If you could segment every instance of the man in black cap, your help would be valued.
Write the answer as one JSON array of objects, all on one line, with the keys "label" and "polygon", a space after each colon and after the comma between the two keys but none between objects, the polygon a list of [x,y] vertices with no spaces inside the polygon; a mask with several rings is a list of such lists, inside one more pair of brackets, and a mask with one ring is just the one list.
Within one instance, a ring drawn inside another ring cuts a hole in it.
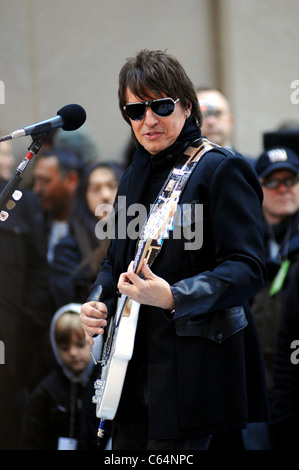
[{"label": "man in black cap", "polygon": [[[286,147],[276,147],[266,149],[256,161],[255,168],[258,174],[263,190],[264,198],[263,202],[264,240],[266,264],[268,272],[268,280],[263,288],[254,298],[251,305],[257,328],[262,349],[265,367],[267,384],[270,402],[273,383],[273,364],[279,323],[283,309],[286,289],[292,274],[295,261],[299,259],[299,157],[297,153]],[[245,442],[246,447],[253,445],[254,439],[261,441],[260,429],[255,431],[247,429],[246,438],[251,439],[251,443]]]},{"label": "man in black cap", "polygon": [[[299,156],[291,149],[284,147],[274,147],[266,150],[259,158],[256,163],[256,170],[259,176],[263,189],[264,194],[263,211],[264,217],[267,224],[274,227],[288,219],[299,209],[299,180],[298,176],[299,170]],[[271,249],[268,245],[267,252],[270,248],[270,256],[276,259],[279,255],[279,251],[287,248],[279,243],[276,243],[278,252],[271,254]],[[272,238],[272,228],[270,228],[271,242],[273,242]],[[291,222],[287,220],[287,226]],[[277,233],[278,237],[281,234]]]}]

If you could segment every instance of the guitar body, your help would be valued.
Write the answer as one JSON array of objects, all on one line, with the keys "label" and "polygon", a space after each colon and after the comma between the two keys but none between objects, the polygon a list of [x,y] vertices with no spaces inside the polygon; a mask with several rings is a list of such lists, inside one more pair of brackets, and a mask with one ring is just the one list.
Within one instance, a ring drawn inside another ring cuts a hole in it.
[{"label": "guitar body", "polygon": [[133,354],[134,344],[140,305],[132,300],[128,300],[130,308],[129,314],[122,316],[118,326],[115,329],[112,342],[111,351],[107,363],[102,366],[101,375],[100,379],[95,381],[95,395],[93,400],[96,404],[96,413],[97,417],[106,420],[113,420],[117,410],[121,395],[128,364]]}]

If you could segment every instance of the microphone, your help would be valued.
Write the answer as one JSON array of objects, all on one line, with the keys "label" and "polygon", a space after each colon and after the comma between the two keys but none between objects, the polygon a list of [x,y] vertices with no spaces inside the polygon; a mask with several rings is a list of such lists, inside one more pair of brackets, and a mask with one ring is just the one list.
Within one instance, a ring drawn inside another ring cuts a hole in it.
[{"label": "microphone", "polygon": [[71,104],[63,107],[57,112],[57,116],[23,128],[15,131],[1,138],[0,137],[0,142],[9,140],[20,137],[29,135],[36,136],[41,134],[45,134],[56,128],[61,128],[66,131],[70,131],[75,130],[82,126],[86,119],[86,113],[84,109],[79,105],[75,104]]}]

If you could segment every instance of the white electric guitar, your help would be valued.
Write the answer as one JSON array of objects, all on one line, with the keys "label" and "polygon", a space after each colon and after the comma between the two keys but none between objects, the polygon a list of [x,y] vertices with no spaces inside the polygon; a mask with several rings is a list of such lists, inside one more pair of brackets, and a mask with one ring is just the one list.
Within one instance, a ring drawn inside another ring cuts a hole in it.
[{"label": "white electric guitar", "polygon": [[[104,345],[100,362],[101,366],[101,378],[95,381],[95,394],[92,401],[97,404],[95,413],[100,420],[98,435],[102,438],[105,420],[113,420],[115,416],[119,403],[128,365],[133,353],[135,337],[140,305],[136,302],[122,295],[118,303],[116,313],[110,321],[107,338]],[[164,239],[167,238],[172,226],[174,214],[177,207],[181,192],[195,166],[205,153],[217,146],[206,139],[201,137],[186,149],[181,159],[173,169],[160,193],[158,198],[151,211],[148,219],[141,233],[134,262],[134,272],[140,274],[142,264],[145,259],[150,266],[160,250]]]},{"label": "white electric guitar", "polygon": [[[95,394],[92,401],[96,404],[96,416],[102,420],[113,420],[118,407],[126,374],[128,364],[132,356],[133,352],[140,304],[122,294],[119,300],[116,312],[114,316],[110,321],[107,338],[104,344],[100,361],[101,369],[101,377],[94,382]],[[177,206],[178,199],[178,195],[175,190],[169,199],[152,211],[144,228],[139,240],[137,252],[134,262],[134,272],[140,275],[141,267],[145,259],[150,266],[157,255],[162,245],[163,239],[167,237],[172,224],[172,220]]]}]

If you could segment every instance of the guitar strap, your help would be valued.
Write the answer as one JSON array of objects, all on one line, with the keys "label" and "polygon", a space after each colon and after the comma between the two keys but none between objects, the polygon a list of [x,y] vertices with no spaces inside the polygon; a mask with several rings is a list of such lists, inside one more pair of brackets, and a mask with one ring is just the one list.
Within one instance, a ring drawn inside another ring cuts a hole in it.
[{"label": "guitar strap", "polygon": [[[143,261],[146,260],[148,265],[151,266],[161,249],[164,241],[173,225],[173,220],[183,188],[195,167],[203,156],[210,150],[219,146],[211,142],[205,138],[200,138],[192,143],[179,158],[172,170],[170,172],[155,202],[152,206],[147,219],[141,231],[137,244],[133,268],[134,272],[138,274],[143,278],[141,270]],[[131,300],[123,295],[118,306],[114,321],[115,325],[119,323],[121,316],[129,316],[130,312],[130,304]]]},{"label": "guitar strap", "polygon": [[[145,258],[150,266],[161,249],[164,239],[172,228],[173,218],[183,189],[194,168],[206,152],[217,146],[204,138],[201,138],[191,144],[182,155],[170,173],[157,198],[142,229],[137,246],[137,251],[134,268],[136,273],[140,275],[141,264]],[[113,398],[112,402],[105,398],[108,403],[102,404],[104,390],[107,386],[108,380],[111,388],[111,374],[118,373],[118,380],[120,373],[124,380],[127,363],[130,359],[133,350],[127,348],[128,336],[130,345],[134,341],[139,309],[138,304],[123,294],[119,300],[119,305],[113,319],[110,323],[108,333],[99,363],[103,367],[100,380],[95,383],[96,394],[93,400],[97,404],[97,416],[101,418],[98,432],[98,436],[103,437],[104,433],[104,425],[106,417],[99,415],[104,410],[104,416],[108,414],[112,420],[118,406],[122,388],[118,387],[113,383],[113,390],[109,396]],[[126,324],[127,330],[122,332],[121,339],[116,346],[117,333],[115,334],[121,318],[131,316],[131,323]],[[109,363],[112,349],[115,355],[115,362]],[[122,359],[126,367],[119,368]],[[131,309],[131,302],[136,307]],[[103,405],[103,410],[98,410]]]},{"label": "guitar strap", "polygon": [[[137,246],[135,260],[138,259],[138,251],[143,249],[143,240],[151,239],[148,249],[148,254],[145,258],[150,267],[162,247],[163,241],[167,236],[173,225],[174,214],[176,209],[182,192],[192,172],[202,157],[210,150],[214,148],[220,147],[205,138],[200,138],[192,143],[185,151],[178,160],[170,173],[149,213],[147,220],[142,228]],[[158,239],[153,238],[149,235],[155,230],[155,227],[160,227],[166,219],[168,222],[161,237],[161,234]],[[134,266],[135,272],[139,271],[138,267]]]},{"label": "guitar strap", "polygon": [[[210,150],[219,146],[211,142],[205,138],[200,138],[192,143],[179,158],[169,175],[154,203],[140,234],[136,249],[136,254],[134,262],[134,272],[138,274],[142,277],[141,268],[145,259],[150,267],[161,249],[164,240],[167,236],[172,227],[174,215],[183,189],[187,181],[195,167],[204,155]],[[102,352],[101,364],[105,365],[109,357],[115,329],[119,324],[121,317],[130,316],[131,303],[132,301],[129,297],[122,295],[119,300],[117,310],[110,325],[107,337]],[[158,237],[154,236],[158,233]]]}]

